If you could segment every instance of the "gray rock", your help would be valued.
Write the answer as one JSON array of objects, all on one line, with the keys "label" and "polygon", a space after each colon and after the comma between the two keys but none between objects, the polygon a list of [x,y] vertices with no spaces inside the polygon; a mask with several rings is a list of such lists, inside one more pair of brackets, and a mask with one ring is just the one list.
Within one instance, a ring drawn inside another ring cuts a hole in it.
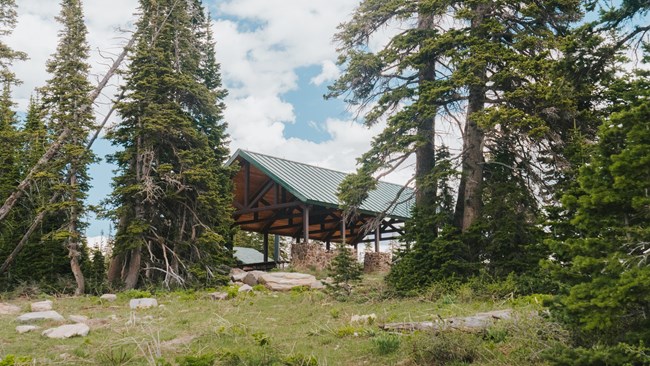
[{"label": "gray rock", "polygon": [[52,310],[48,311],[26,313],[21,315],[17,318],[18,321],[23,322],[42,320],[46,320],[65,321],[64,317],[57,312]]},{"label": "gray rock", "polygon": [[0,303],[0,315],[11,315],[19,313],[21,309],[17,306],[5,303]]},{"label": "gray rock", "polygon": [[235,282],[241,282],[248,273],[245,271],[241,269],[237,268],[232,268],[230,274],[231,279]]},{"label": "gray rock", "polygon": [[254,286],[258,284],[259,278],[262,275],[266,273],[267,272],[255,270],[247,273],[245,277],[241,281],[250,286]]},{"label": "gray rock", "polygon": [[69,318],[72,321],[76,323],[85,323],[88,321],[88,317],[87,316],[79,315],[70,315]]},{"label": "gray rock", "polygon": [[250,285],[246,284],[245,284],[240,287],[239,286],[238,292],[240,293],[249,292],[253,291],[253,289]]},{"label": "gray rock", "polygon": [[16,331],[20,334],[26,333],[31,331],[36,330],[40,328],[39,326],[31,325],[21,325],[16,327]]},{"label": "gray rock", "polygon": [[101,300],[105,300],[111,302],[115,301],[117,299],[117,295],[113,294],[103,294],[100,298]]},{"label": "gray rock", "polygon": [[45,301],[36,302],[31,304],[31,311],[34,312],[40,312],[52,310],[53,301],[49,300],[45,300]]},{"label": "gray rock", "polygon": [[269,289],[273,291],[286,291],[295,287],[304,286],[310,287],[312,283],[316,282],[316,278],[312,275],[299,273],[281,272],[271,272],[262,274],[259,278],[259,282],[265,285]]},{"label": "gray rock", "polygon": [[55,328],[51,328],[46,330],[41,334],[50,338],[61,339],[68,338],[76,336],[87,336],[90,329],[88,325],[81,323],[75,324],[69,324],[60,326]]},{"label": "gray rock", "polygon": [[225,300],[228,298],[228,294],[224,292],[212,292],[214,293],[210,293],[209,295],[212,300]]},{"label": "gray rock", "polygon": [[316,281],[310,284],[310,288],[313,289],[320,290],[325,289],[325,285],[320,281]]},{"label": "gray rock", "polygon": [[129,303],[130,308],[133,309],[144,309],[158,306],[157,300],[153,298],[139,298],[137,299],[131,299]]}]

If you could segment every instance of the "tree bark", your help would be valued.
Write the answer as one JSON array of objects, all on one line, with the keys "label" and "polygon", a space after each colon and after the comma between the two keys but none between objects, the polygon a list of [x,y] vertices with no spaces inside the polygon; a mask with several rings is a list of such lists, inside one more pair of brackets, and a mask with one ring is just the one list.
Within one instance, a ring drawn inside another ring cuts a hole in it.
[{"label": "tree bark", "polygon": [[129,253],[129,258],[128,265],[124,279],[125,289],[134,289],[137,285],[141,264],[141,249],[139,245],[137,248],[132,249]]},{"label": "tree bark", "polygon": [[79,251],[79,234],[77,229],[78,217],[78,213],[76,205],[77,201],[76,193],[77,185],[76,169],[73,167],[70,173],[70,188],[73,204],[70,210],[70,215],[68,225],[69,238],[68,241],[68,253],[70,261],[71,270],[74,276],[77,286],[75,292],[75,296],[81,296],[85,291],[85,279],[79,263],[80,252]]},{"label": "tree bark", "polygon": [[[484,140],[483,130],[477,125],[476,115],[484,109],[486,88],[486,65],[479,65],[474,71],[475,82],[469,88],[468,103],[465,129],[463,135],[462,173],[459,188],[456,210],[456,219],[458,226],[463,232],[467,231],[481,214],[482,198],[482,189],[484,158],[483,154]],[[488,8],[486,4],[480,4],[474,7],[474,17],[471,23],[472,32],[480,33],[479,29],[487,12]]]}]

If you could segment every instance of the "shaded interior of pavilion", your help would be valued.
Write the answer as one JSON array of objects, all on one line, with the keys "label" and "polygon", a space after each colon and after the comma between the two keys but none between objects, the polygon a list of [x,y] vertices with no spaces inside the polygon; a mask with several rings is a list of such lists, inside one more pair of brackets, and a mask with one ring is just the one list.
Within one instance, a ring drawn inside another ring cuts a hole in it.
[{"label": "shaded interior of pavilion", "polygon": [[[385,241],[397,241],[403,234],[402,224],[410,218],[410,209],[413,202],[413,192],[410,188],[390,183],[379,182],[377,190],[373,191],[352,217],[345,217],[338,203],[337,194],[339,184],[348,175],[345,173],[284,159],[243,150],[237,150],[229,160],[228,165],[237,164],[238,170],[234,177],[234,222],[241,230],[259,233],[263,235],[263,253],[264,263],[279,263],[279,236],[290,237],[296,243],[322,242],[328,252],[333,243],[345,243],[357,248],[359,244],[371,243],[375,251],[380,251],[380,242]],[[274,258],[269,258],[270,246],[274,246]]]}]

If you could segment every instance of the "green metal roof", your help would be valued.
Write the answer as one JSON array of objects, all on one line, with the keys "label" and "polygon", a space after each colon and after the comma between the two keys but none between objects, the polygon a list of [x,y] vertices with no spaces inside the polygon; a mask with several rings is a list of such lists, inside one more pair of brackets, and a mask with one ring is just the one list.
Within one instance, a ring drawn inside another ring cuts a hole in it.
[{"label": "green metal roof", "polygon": [[233,247],[235,258],[244,264],[264,263],[264,257],[263,253],[251,248],[241,247]]},{"label": "green metal roof", "polygon": [[[244,159],[276,181],[300,200],[305,203],[333,207],[339,207],[339,201],[337,197],[338,188],[340,184],[348,174],[341,172],[244,150],[238,149],[226,164],[229,165],[239,157]],[[374,215],[384,212],[398,195],[403,186],[380,181],[376,189],[370,192],[368,197],[359,208],[361,212]],[[385,214],[389,217],[403,219],[411,218],[411,207],[414,203],[414,190],[406,186],[397,200],[398,204]]]}]

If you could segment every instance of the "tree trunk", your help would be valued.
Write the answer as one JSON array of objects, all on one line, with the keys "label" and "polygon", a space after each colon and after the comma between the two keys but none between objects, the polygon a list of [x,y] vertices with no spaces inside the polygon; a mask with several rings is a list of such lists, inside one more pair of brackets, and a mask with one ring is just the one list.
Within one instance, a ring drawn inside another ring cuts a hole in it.
[{"label": "tree trunk", "polygon": [[[435,146],[435,111],[428,100],[419,100],[420,105],[418,113],[419,120],[417,125],[418,145],[415,152],[416,156],[416,169],[415,173],[416,191],[416,207],[423,208],[435,209],[437,194],[437,182],[433,181],[431,175],[436,165]],[[427,82],[435,80],[435,60],[431,60],[419,70],[420,98],[422,98],[422,89]],[[434,18],[432,14],[419,14],[418,24],[418,28],[424,30],[432,29],[434,22]],[[431,222],[431,227],[425,230],[432,230],[435,236],[437,233],[437,227],[434,222]]]},{"label": "tree trunk", "polygon": [[124,265],[124,254],[114,254],[110,261],[108,270],[107,274],[108,284],[115,285],[122,280],[121,273],[122,273],[122,269]]},{"label": "tree trunk", "polygon": [[72,164],[70,175],[70,188],[73,204],[70,210],[70,215],[68,225],[69,238],[68,241],[68,255],[70,259],[71,270],[75,278],[77,285],[75,292],[75,296],[81,296],[85,291],[85,281],[79,262],[80,253],[79,250],[79,234],[77,229],[78,217],[78,211],[76,206],[77,202],[76,192],[77,186],[77,179],[76,174],[77,170]]},{"label": "tree trunk", "polygon": [[[464,233],[473,224],[480,215],[482,203],[482,189],[484,158],[483,154],[484,140],[484,134],[476,121],[476,114],[482,111],[485,105],[486,79],[486,65],[478,65],[474,71],[475,83],[469,86],[469,91],[467,112],[465,129],[463,135],[462,172],[458,195],[456,210],[456,220],[459,227]],[[480,35],[481,31],[479,29],[488,9],[487,4],[479,4],[473,9],[475,15],[471,23],[472,31]]]},{"label": "tree trunk", "polygon": [[138,281],[141,264],[141,249],[139,245],[137,248],[132,249],[129,253],[129,260],[127,270],[125,274],[124,279],[125,289],[134,289],[136,286]]}]

